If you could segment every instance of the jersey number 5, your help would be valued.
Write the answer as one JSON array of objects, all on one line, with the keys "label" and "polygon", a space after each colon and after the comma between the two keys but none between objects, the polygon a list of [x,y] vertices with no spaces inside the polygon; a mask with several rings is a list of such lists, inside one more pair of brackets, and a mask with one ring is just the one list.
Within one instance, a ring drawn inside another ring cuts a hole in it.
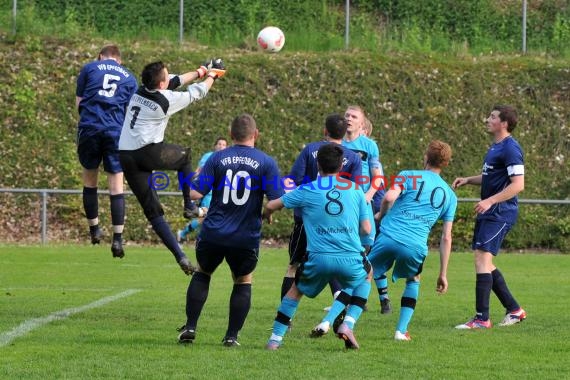
[{"label": "jersey number 5", "polygon": [[102,96],[109,97],[113,97],[117,88],[117,83],[113,83],[119,81],[121,78],[118,76],[110,74],[105,74],[103,80],[102,89],[98,91],[98,94]]}]

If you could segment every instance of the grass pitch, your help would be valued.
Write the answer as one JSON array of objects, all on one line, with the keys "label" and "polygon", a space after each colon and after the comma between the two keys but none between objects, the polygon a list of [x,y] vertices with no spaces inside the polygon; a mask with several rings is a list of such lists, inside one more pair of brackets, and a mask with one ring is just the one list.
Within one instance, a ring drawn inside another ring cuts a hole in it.
[{"label": "grass pitch", "polygon": [[[448,277],[450,288],[448,294],[439,297],[434,291],[438,267],[438,253],[432,252],[426,261],[416,312],[410,326],[412,342],[397,342],[393,340],[403,282],[389,283],[395,311],[390,315],[380,315],[376,291],[372,289],[369,306],[354,330],[361,347],[359,351],[345,351],[343,343],[331,333],[321,339],[310,339],[308,334],[324,315],[323,308],[332,301],[328,289],[315,299],[304,298],[282,347],[277,353],[264,350],[279,300],[281,282],[288,259],[286,249],[262,249],[259,264],[254,277],[252,308],[239,338],[242,347],[226,348],[220,344],[226,330],[229,296],[233,284],[225,263],[213,276],[209,297],[199,322],[195,344],[178,345],[176,328],[185,322],[185,293],[189,279],[181,272],[170,254],[162,247],[127,247],[124,260],[112,259],[109,246],[54,246],[40,247],[0,246],[0,378],[5,379],[120,379],[229,379],[303,378],[324,379],[379,379],[383,378],[432,379],[488,378],[499,379],[557,379],[570,377],[570,316],[568,304],[570,256],[550,254],[501,254],[496,260],[517,300],[528,311],[528,319],[521,324],[484,331],[457,331],[453,327],[474,315],[474,277],[471,253],[452,253]],[[501,321],[504,311],[492,295],[491,317],[496,324]]]}]

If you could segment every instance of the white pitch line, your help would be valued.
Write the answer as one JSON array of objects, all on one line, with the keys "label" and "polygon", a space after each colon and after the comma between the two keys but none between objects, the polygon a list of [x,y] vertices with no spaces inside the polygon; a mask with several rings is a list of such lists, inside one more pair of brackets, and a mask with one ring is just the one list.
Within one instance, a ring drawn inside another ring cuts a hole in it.
[{"label": "white pitch line", "polygon": [[0,347],[6,346],[12,341],[17,338],[20,337],[33,330],[51,322],[65,319],[75,314],[83,312],[92,309],[100,307],[106,304],[137,293],[141,291],[140,289],[130,289],[112,296],[106,297],[86,305],[78,307],[70,308],[55,312],[44,317],[30,319],[25,321],[15,328],[10,331],[0,334]]}]

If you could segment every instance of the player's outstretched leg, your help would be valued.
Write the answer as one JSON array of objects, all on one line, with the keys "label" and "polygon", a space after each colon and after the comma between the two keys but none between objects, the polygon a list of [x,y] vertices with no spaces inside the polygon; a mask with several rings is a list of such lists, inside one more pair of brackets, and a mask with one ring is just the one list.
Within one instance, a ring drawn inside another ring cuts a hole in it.
[{"label": "player's outstretched leg", "polygon": [[271,335],[266,346],[266,349],[271,350],[277,350],[281,346],[283,338],[287,331],[290,323],[295,314],[299,304],[299,301],[285,296],[282,300],[276,315]]}]

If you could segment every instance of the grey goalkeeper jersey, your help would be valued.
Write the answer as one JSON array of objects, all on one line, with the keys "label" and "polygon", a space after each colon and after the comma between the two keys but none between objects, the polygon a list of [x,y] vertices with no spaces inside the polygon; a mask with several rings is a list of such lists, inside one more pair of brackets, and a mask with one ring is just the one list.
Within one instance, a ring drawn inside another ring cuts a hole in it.
[{"label": "grey goalkeeper jersey", "polygon": [[180,81],[179,76],[175,76],[170,80],[169,89],[163,90],[147,90],[143,85],[138,89],[129,102],[119,142],[119,150],[136,150],[152,143],[161,143],[164,139],[164,133],[170,116],[186,107],[191,103],[197,100],[204,98],[208,92],[207,86],[202,82],[189,85],[186,91],[172,91],[171,88],[179,87]]}]

